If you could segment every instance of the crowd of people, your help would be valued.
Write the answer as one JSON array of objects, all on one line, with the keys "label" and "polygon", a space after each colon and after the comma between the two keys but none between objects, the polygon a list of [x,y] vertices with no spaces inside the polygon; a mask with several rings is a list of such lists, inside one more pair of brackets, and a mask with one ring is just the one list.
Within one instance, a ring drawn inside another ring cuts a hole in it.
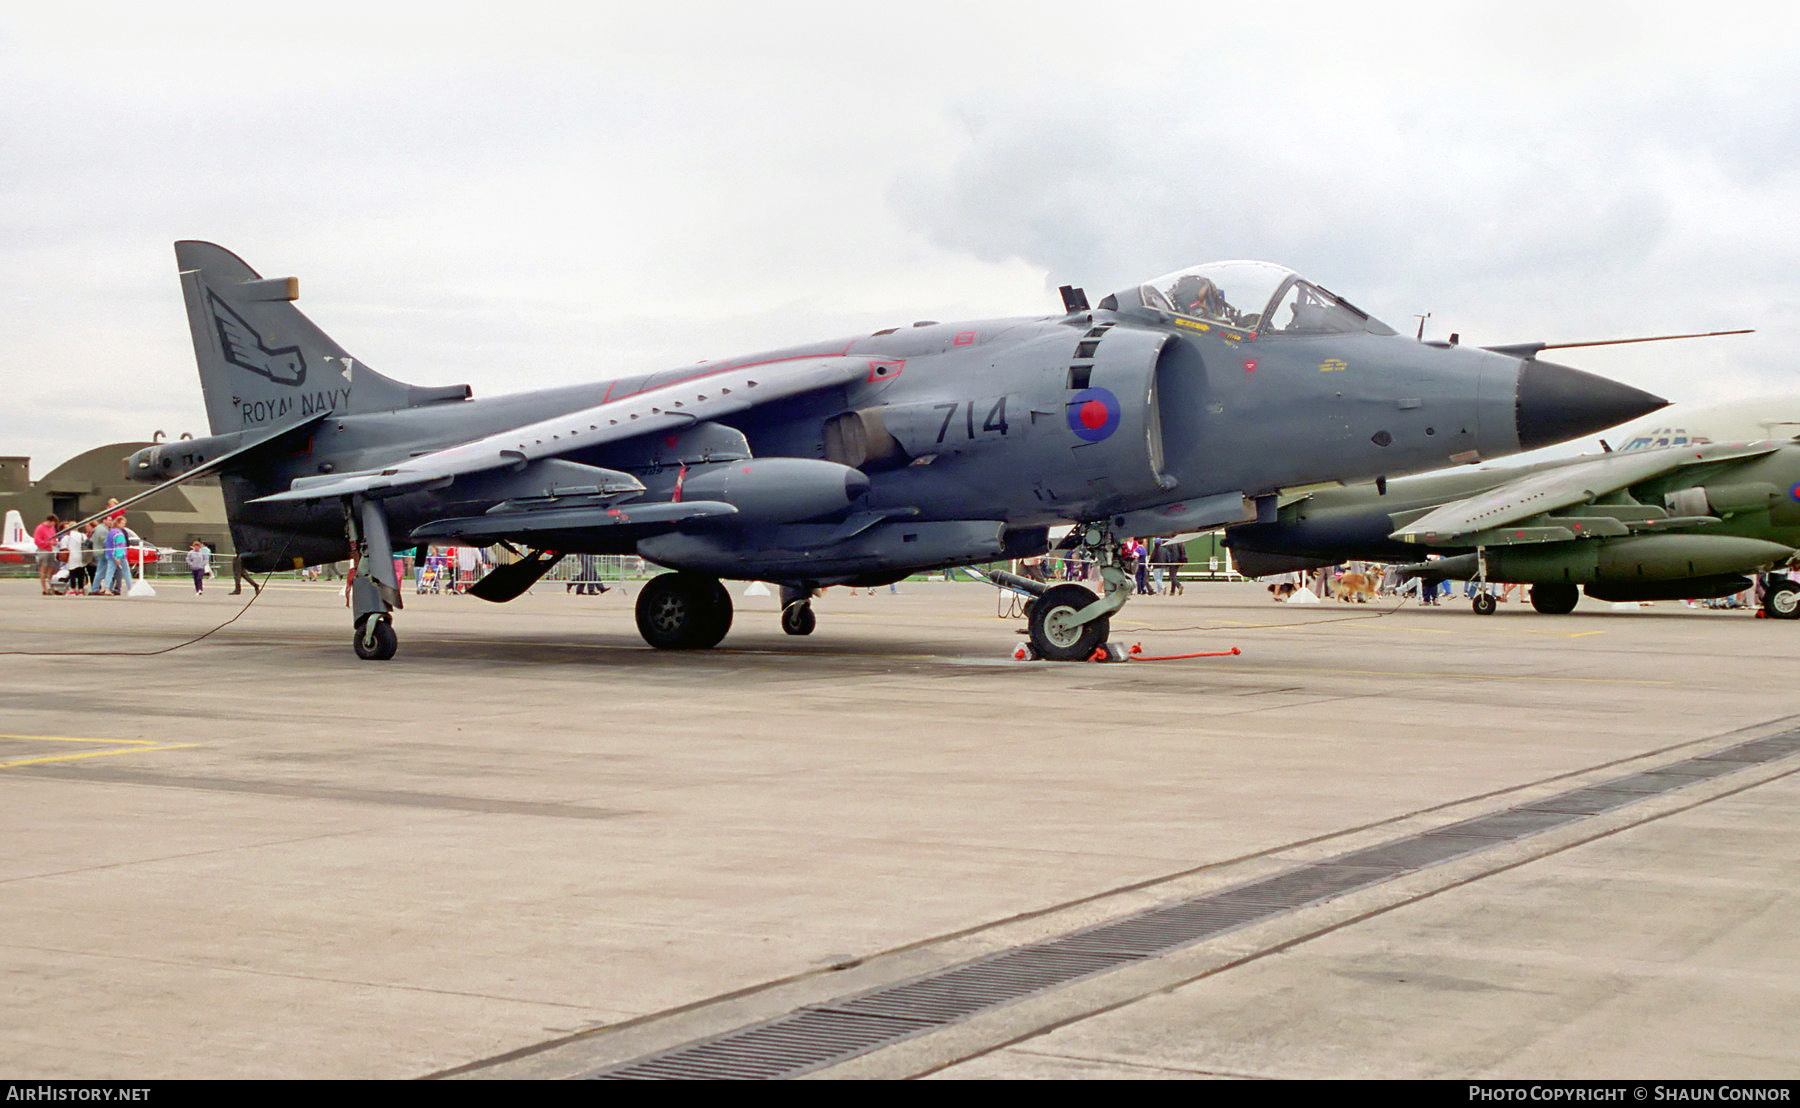
[{"label": "crowd of people", "polygon": [[[1366,600],[1386,595],[1415,598],[1424,606],[1437,606],[1451,600],[1460,590],[1463,599],[1471,601],[1483,591],[1498,603],[1530,600],[1530,584],[1442,580],[1428,581],[1415,576],[1402,579],[1395,566],[1353,562],[1341,565],[1279,575],[1270,579],[1269,590],[1279,602],[1291,599],[1303,588],[1319,599]],[[1754,575],[1748,588],[1723,598],[1685,600],[1689,606],[1723,609],[1761,609],[1765,593],[1773,584],[1787,581],[1791,575],[1778,569]]]},{"label": "crowd of people", "polygon": [[1320,600],[1335,598],[1362,602],[1384,595],[1411,597],[1426,606],[1437,606],[1453,597],[1457,583],[1462,585],[1464,597],[1471,600],[1483,589],[1498,602],[1510,601],[1517,595],[1522,599],[1529,595],[1529,586],[1494,582],[1483,586],[1473,582],[1427,581],[1417,577],[1401,578],[1396,567],[1351,561],[1340,565],[1278,575],[1269,579],[1269,590],[1277,600],[1290,600],[1303,589]]},{"label": "crowd of people", "polygon": [[134,538],[126,528],[124,513],[118,512],[69,530],[58,538],[63,523],[53,514],[47,516],[33,531],[41,589],[44,595],[101,596],[128,596],[134,586],[129,554]]},{"label": "crowd of people", "polygon": [[[1134,578],[1136,595],[1179,595],[1185,590],[1179,574],[1188,562],[1185,545],[1174,540],[1154,539],[1147,543],[1142,539],[1130,538],[1121,543],[1120,552],[1124,568]],[[1025,577],[1040,581],[1085,582],[1095,573],[1094,562],[1081,558],[1046,555],[1039,558],[1023,560],[1020,570]]]}]

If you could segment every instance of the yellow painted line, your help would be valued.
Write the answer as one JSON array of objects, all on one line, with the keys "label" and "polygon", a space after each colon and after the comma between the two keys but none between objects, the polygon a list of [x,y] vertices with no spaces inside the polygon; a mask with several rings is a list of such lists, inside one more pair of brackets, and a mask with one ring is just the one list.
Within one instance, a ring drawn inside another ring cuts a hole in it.
[{"label": "yellow painted line", "polygon": [[78,737],[16,734],[0,734],[0,740],[8,739],[31,742],[90,744],[106,744],[110,749],[79,753],[0,761],[0,769],[134,753],[190,748],[201,745],[192,743],[176,744],[159,744],[152,740],[105,739]]},{"label": "yellow painted line", "polygon": [[137,746],[150,746],[155,744],[155,740],[128,740],[39,735],[11,734],[0,734],[0,739],[12,739],[28,741],[59,742],[88,743]]},{"label": "yellow painted line", "polygon": [[137,746],[127,748],[68,755],[53,756],[0,762],[0,769],[5,769],[23,766],[110,756],[122,754],[190,748],[201,744],[174,744],[168,745],[143,747]]}]

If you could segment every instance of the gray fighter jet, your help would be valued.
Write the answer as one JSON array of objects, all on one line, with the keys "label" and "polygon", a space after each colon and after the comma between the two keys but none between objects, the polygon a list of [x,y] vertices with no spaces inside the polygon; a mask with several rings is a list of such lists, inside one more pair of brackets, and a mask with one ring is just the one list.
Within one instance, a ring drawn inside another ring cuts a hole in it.
[{"label": "gray fighter jet", "polygon": [[1104,298],[1094,309],[1080,290],[1065,287],[1063,311],[1043,318],[914,323],[864,335],[584,385],[476,400],[466,386],[411,386],[369,370],[294,308],[296,280],[263,278],[222,247],[192,241],[175,244],[212,436],[156,445],[127,461],[133,478],[164,483],[219,473],[235,541],[247,568],[263,570],[357,557],[352,599],[355,652],[367,659],[391,658],[397,641],[390,614],[401,605],[392,552],[428,542],[513,545],[523,554],[471,590],[490,601],[512,600],[566,553],[632,553],[672,570],[647,582],[636,603],[639,631],[656,648],[711,648],[728,632],[733,606],[721,579],[767,580],[781,587],[783,629],[806,635],[816,624],[808,602],[820,586],[886,584],[913,572],[1045,553],[1054,526],[1076,524],[1068,542],[1100,566],[1105,594],[1002,577],[1003,585],[1033,594],[1028,630],[1041,657],[1088,658],[1133,590],[1119,553],[1122,538],[1176,534],[1252,518],[1274,519],[1281,489],[1399,474],[1504,455],[1582,435],[1662,407],[1659,397],[1533,356],[1412,341],[1291,270],[1260,262],[1224,262],[1180,271]]},{"label": "gray fighter jet", "polygon": [[[1362,559],[1400,564],[1401,575],[1435,582],[1449,579],[1531,584],[1531,603],[1539,613],[1564,614],[1576,607],[1580,590],[1601,601],[1625,601],[1721,597],[1748,588],[1750,574],[1791,563],[1800,549],[1800,444],[1759,442],[1631,450],[1522,467],[1418,476],[1387,483],[1324,490],[1282,506],[1273,522],[1227,527],[1226,538],[1240,571],[1253,577]],[[1800,618],[1800,587],[1779,581],[1765,592],[1764,611],[1776,618]],[[1475,612],[1491,615],[1497,604],[1484,589],[1474,597]]]}]

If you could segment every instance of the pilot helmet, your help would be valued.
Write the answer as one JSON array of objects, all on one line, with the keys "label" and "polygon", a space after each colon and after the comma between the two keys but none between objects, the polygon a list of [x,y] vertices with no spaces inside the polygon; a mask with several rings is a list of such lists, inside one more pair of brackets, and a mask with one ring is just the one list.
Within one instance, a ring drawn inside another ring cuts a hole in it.
[{"label": "pilot helmet", "polygon": [[1225,299],[1217,284],[1208,277],[1190,274],[1179,279],[1171,291],[1171,297],[1177,311],[1185,314],[1219,316],[1225,305]]}]

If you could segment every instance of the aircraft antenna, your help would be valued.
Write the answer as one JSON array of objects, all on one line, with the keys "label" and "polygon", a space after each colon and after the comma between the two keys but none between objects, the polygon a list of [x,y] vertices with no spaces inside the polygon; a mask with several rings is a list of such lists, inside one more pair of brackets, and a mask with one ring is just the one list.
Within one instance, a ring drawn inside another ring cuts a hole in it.
[{"label": "aircraft antenna", "polygon": [[1648,342],[1754,333],[1754,329],[1740,329],[1698,333],[1681,334],[1632,338],[1544,344],[1543,349],[1559,349],[1640,343]]}]

